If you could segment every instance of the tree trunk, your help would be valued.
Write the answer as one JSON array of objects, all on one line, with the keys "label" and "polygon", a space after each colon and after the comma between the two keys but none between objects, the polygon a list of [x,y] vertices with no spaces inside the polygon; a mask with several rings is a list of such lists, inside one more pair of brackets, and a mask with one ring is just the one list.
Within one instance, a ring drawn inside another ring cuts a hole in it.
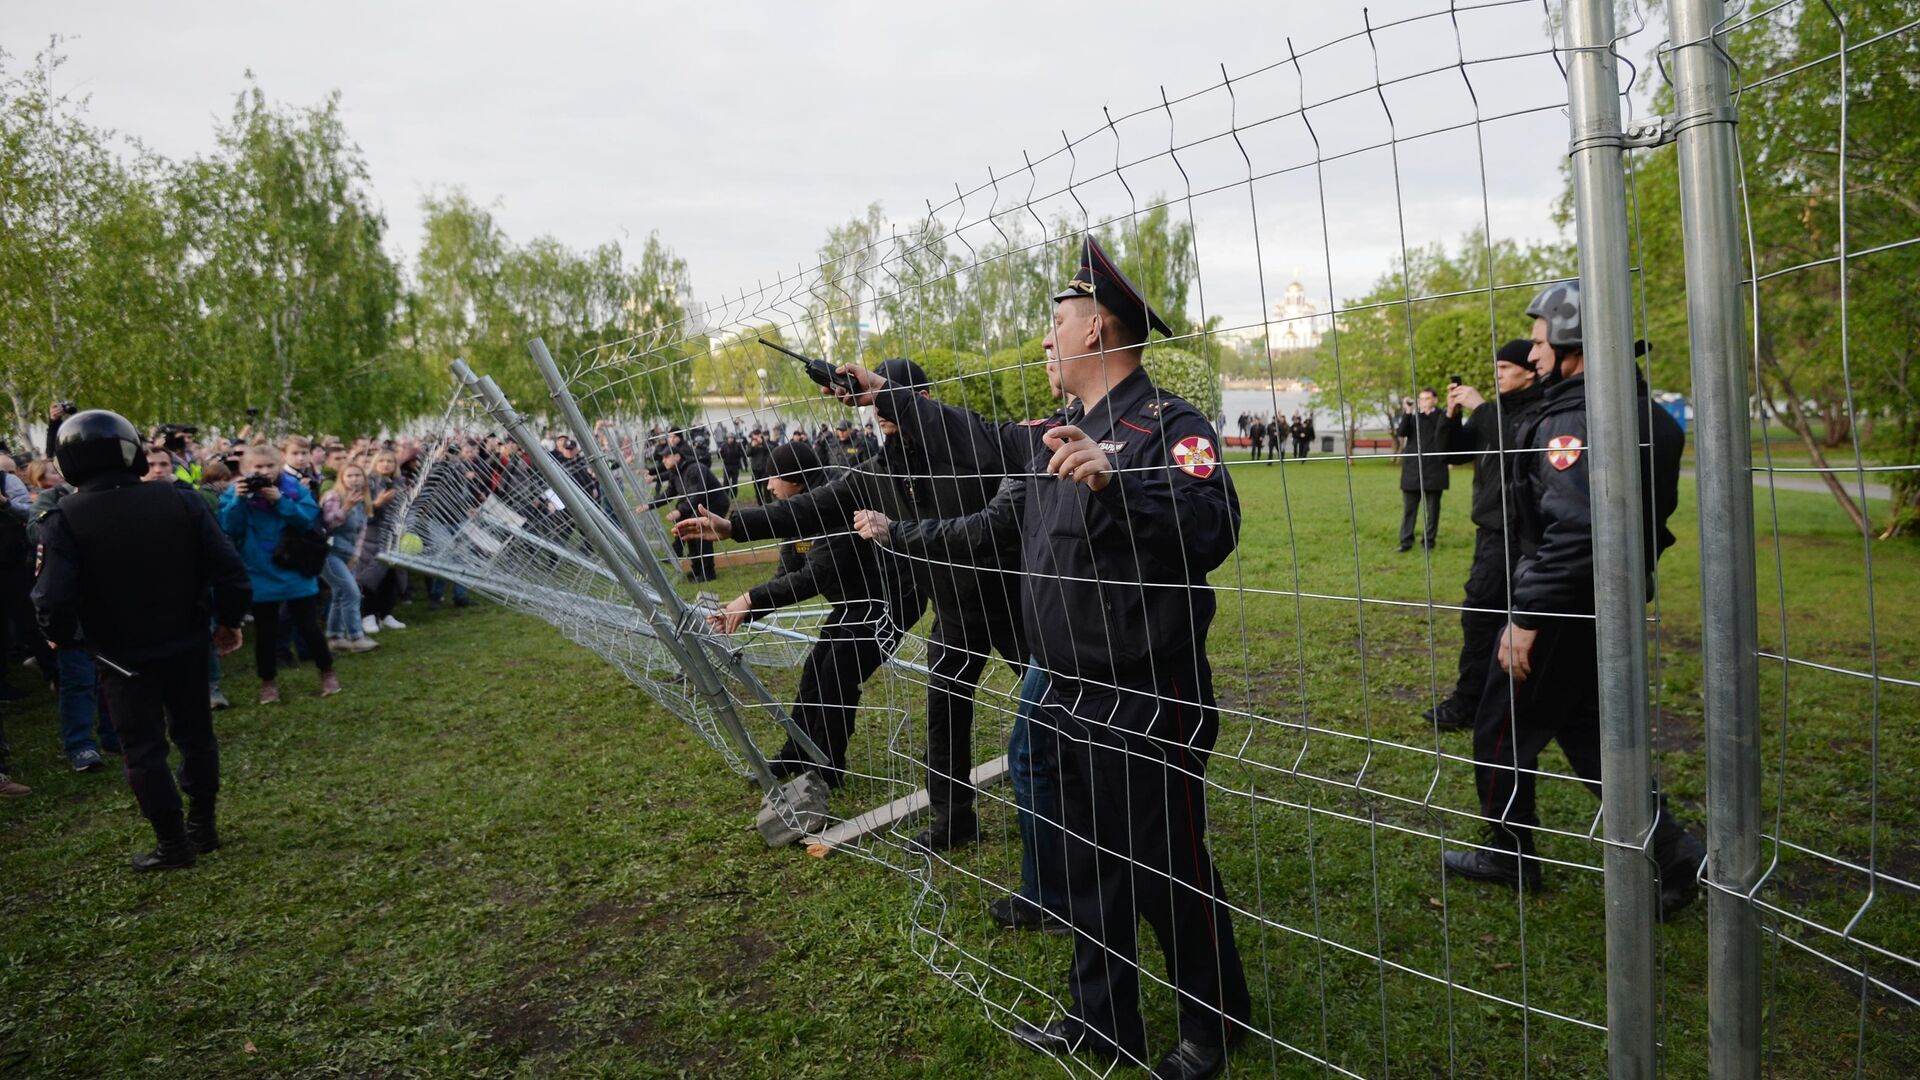
[{"label": "tree trunk", "polygon": [[1772,397],[1762,385],[1760,396],[1764,407],[1771,411],[1799,437],[1819,475],[1848,516],[1863,533],[1871,533],[1871,523],[1836,475],[1829,471],[1827,459],[1819,441],[1813,436],[1804,401],[1797,393],[1787,376],[1763,345],[1762,370],[1771,376],[1788,402],[1788,409],[1783,412],[1774,409]]}]

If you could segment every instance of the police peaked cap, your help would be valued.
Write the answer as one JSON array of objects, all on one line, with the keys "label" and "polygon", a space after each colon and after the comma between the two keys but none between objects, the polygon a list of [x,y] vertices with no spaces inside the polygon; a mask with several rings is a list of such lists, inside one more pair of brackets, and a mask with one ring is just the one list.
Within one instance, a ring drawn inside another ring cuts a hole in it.
[{"label": "police peaked cap", "polygon": [[1079,269],[1064,289],[1053,297],[1054,302],[1084,296],[1092,297],[1109,310],[1142,341],[1146,340],[1151,328],[1171,338],[1173,332],[1166,322],[1153,310],[1141,292],[1124,274],[1090,234],[1083,237],[1083,249]]}]

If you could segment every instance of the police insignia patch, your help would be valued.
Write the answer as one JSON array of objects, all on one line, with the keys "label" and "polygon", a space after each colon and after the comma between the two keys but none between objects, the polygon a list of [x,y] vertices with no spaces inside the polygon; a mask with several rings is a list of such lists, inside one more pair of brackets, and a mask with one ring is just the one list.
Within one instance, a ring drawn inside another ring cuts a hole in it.
[{"label": "police insignia patch", "polygon": [[1184,472],[1201,479],[1208,478],[1217,466],[1217,458],[1211,441],[1203,437],[1191,436],[1178,441],[1171,450],[1174,463]]},{"label": "police insignia patch", "polygon": [[1563,471],[1576,464],[1582,455],[1584,447],[1582,442],[1578,437],[1570,435],[1560,435],[1550,440],[1547,446],[1547,460],[1557,470]]}]

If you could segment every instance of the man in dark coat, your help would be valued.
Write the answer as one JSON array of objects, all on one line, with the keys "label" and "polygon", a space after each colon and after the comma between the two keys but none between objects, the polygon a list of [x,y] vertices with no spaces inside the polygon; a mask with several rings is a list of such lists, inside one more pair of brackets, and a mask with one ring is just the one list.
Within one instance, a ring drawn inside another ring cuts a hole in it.
[{"label": "man in dark coat", "polygon": [[[669,446],[661,461],[667,477],[666,497],[677,499],[676,507],[667,516],[671,523],[697,518],[702,507],[718,514],[726,514],[732,503],[730,494],[709,467],[695,458],[682,441]],[[711,581],[717,577],[711,540],[683,539],[689,561],[688,581]]]},{"label": "man in dark coat", "polygon": [[[1532,834],[1539,823],[1535,799],[1539,754],[1549,742],[1558,742],[1570,766],[1597,798],[1602,790],[1589,436],[1579,284],[1549,285],[1528,308],[1533,321],[1532,356],[1544,390],[1538,410],[1520,429],[1515,443],[1523,450],[1509,497],[1517,503],[1519,558],[1511,586],[1512,613],[1497,642],[1474,726],[1475,780],[1489,836],[1484,846],[1443,853],[1448,875],[1532,890],[1543,881]],[[1651,454],[1637,454],[1646,505],[1643,540],[1648,599],[1652,599],[1656,560],[1675,540],[1666,523],[1676,508],[1685,434],[1666,410],[1649,407],[1647,386],[1639,382],[1639,445],[1651,448]],[[1664,919],[1694,900],[1704,849],[1657,796],[1658,811],[1649,847],[1660,872],[1659,918]]]},{"label": "man in dark coat", "polygon": [[1430,550],[1436,543],[1442,495],[1449,485],[1448,465],[1452,459],[1446,451],[1445,416],[1437,410],[1438,393],[1431,387],[1420,390],[1417,407],[1409,404],[1394,434],[1402,441],[1400,486],[1403,493],[1403,517],[1400,530],[1398,551],[1404,553],[1412,549],[1420,502],[1426,501],[1427,515],[1422,547]]},{"label": "man in dark coat", "polygon": [[[928,789],[932,821],[913,841],[923,848],[940,851],[976,842],[980,833],[971,779],[974,694],[992,651],[1023,673],[1029,653],[1021,624],[1018,581],[979,571],[950,557],[937,560],[903,560],[917,595],[931,597],[936,617],[928,646]],[[677,524],[679,538],[744,540],[817,537],[852,530],[858,509],[879,510],[893,521],[964,517],[987,506],[1004,473],[962,468],[928,458],[931,448],[909,436],[898,436],[892,420],[883,417],[882,429],[888,436],[880,455],[839,473],[828,483],[795,498],[759,508],[737,508],[729,518],[711,514]],[[925,394],[930,381],[917,363],[899,357],[880,364],[880,371],[895,383]],[[919,620],[919,608],[895,603],[906,627]]]},{"label": "man in dark coat", "polygon": [[1487,401],[1474,386],[1454,385],[1449,390],[1448,422],[1444,426],[1448,451],[1475,454],[1470,514],[1476,529],[1473,563],[1466,582],[1461,617],[1463,636],[1456,687],[1447,699],[1422,714],[1445,731],[1472,727],[1497,638],[1506,621],[1509,580],[1519,557],[1518,506],[1508,489],[1520,456],[1514,452],[1520,432],[1538,410],[1543,389],[1537,385],[1529,341],[1517,338],[1500,348],[1495,360],[1496,401]]},{"label": "man in dark coat", "polygon": [[[889,610],[885,576],[876,546],[849,532],[816,538],[787,540],[781,544],[779,568],[772,579],[747,591],[708,617],[713,630],[731,634],[748,620],[819,595],[833,605],[803,664],[794,713],[797,724],[829,758],[830,766],[822,771],[790,739],[768,762],[775,775],[784,778],[812,768],[822,773],[830,787],[838,787],[846,777],[848,748],[864,683],[897,645],[904,628]],[[774,450],[769,486],[780,499],[794,498],[827,478],[812,447],[787,443]]]},{"label": "man in dark coat", "polygon": [[772,475],[771,456],[773,448],[770,444],[764,431],[756,429],[751,433],[749,446],[746,451],[746,458],[751,474],[757,503],[763,505],[770,501],[770,495],[766,480]]},{"label": "man in dark coat", "polygon": [[747,459],[747,453],[738,436],[730,433],[725,438],[721,446],[720,455],[724,472],[725,484],[730,497],[737,488],[739,478]]}]

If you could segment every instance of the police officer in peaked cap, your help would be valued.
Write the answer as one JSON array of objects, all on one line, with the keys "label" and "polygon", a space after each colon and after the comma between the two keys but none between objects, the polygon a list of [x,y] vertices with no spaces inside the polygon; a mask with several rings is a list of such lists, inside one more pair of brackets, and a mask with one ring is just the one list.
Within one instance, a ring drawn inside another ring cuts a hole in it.
[{"label": "police officer in peaked cap", "polygon": [[1003,425],[924,397],[856,367],[844,367],[864,388],[853,401],[868,404],[959,473],[1031,475],[1022,530],[1024,615],[1033,653],[1052,676],[1032,737],[1053,739],[1065,839],[1066,917],[1075,930],[1069,1014],[1042,1027],[1018,1022],[1014,1035],[1037,1051],[1147,1061],[1146,1032],[1139,1009],[1138,919],[1145,917],[1159,940],[1178,1001],[1180,1041],[1157,1061],[1153,1077],[1198,1080],[1219,1075],[1250,1021],[1250,1000],[1223,885],[1206,849],[1205,768],[1219,729],[1205,642],[1216,604],[1204,576],[1225,561],[1236,546],[1241,512],[1210,421],[1190,403],[1157,387],[1141,362],[1150,331],[1172,331],[1098,244],[1087,237],[1078,273],[1054,298],[1053,327],[1044,342],[1074,403],[1050,417]]},{"label": "police officer in peaked cap", "polygon": [[[54,648],[85,648],[95,656],[108,712],[122,743],[129,785],[157,837],[157,848],[132,860],[137,871],[185,868],[219,845],[214,819],[220,771],[207,691],[209,622],[218,623],[211,642],[223,656],[241,647],[240,625],[252,596],[246,567],[198,493],[168,484],[141,483],[142,445],[135,427],[116,413],[95,408],[64,419],[55,452],[63,476],[78,488],[41,519],[40,574],[32,596],[42,631]],[[168,737],[180,753],[179,782],[188,799],[184,821],[181,798],[168,764]]]},{"label": "police officer in peaked cap", "polygon": [[[1533,840],[1537,758],[1549,741],[1557,741],[1572,767],[1596,797],[1600,794],[1601,772],[1589,440],[1580,288],[1576,281],[1548,286],[1526,310],[1532,321],[1531,356],[1544,391],[1535,413],[1521,426],[1514,443],[1521,449],[1509,497],[1517,508],[1519,560],[1511,581],[1512,612],[1499,637],[1475,718],[1474,740],[1476,784],[1489,835],[1484,846],[1444,853],[1449,875],[1513,887],[1537,888],[1543,879]],[[1656,559],[1675,541],[1666,524],[1675,509],[1684,434],[1666,410],[1650,407],[1646,382],[1637,378],[1639,435],[1642,490],[1647,504],[1643,539],[1650,600]],[[1661,797],[1651,850],[1660,870],[1659,915],[1663,920],[1694,900],[1704,847],[1677,822]]]}]

